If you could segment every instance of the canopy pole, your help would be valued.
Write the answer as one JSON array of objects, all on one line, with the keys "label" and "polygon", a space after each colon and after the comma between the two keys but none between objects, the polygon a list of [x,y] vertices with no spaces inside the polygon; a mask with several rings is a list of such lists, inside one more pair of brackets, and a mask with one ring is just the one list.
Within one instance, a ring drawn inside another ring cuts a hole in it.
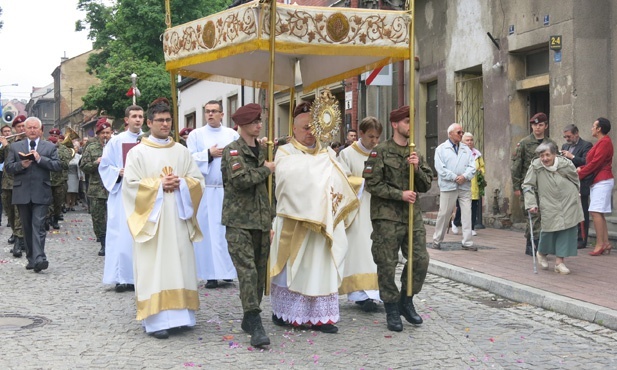
[{"label": "canopy pole", "polygon": [[[171,110],[172,108],[172,116],[173,118],[172,129],[174,133],[173,138],[176,143],[179,142],[179,134],[178,130],[179,126],[178,116],[177,99],[178,101],[177,92],[177,75],[174,71],[170,71],[170,83],[172,103]],[[170,0],[165,0],[165,21],[167,29],[171,28],[171,15]]]},{"label": "canopy pole", "polygon": [[[268,135],[267,139],[268,153],[268,161],[273,162],[273,153],[274,115],[274,87],[275,59],[275,46],[276,24],[276,0],[270,0],[270,61],[268,93]],[[264,295],[267,296],[270,294],[270,282],[271,278],[270,273],[270,256],[267,263]],[[268,193],[271,207],[274,204],[273,199],[273,177],[271,173],[268,179]]]},{"label": "canopy pole", "polygon": [[[415,150],[415,88],[414,49],[414,29],[415,23],[414,0],[408,0],[407,7],[409,15],[409,85],[408,83],[409,93],[410,123],[409,130],[409,150],[410,156]],[[406,293],[409,298],[413,295],[413,247],[414,203],[409,203],[408,240],[408,250],[407,289]],[[414,191],[415,168],[411,165],[409,173],[409,189]]]},{"label": "canopy pole", "polygon": [[288,136],[292,136],[293,126],[293,119],[295,101],[296,97],[295,96],[295,89],[296,71],[297,61],[294,61],[294,63],[292,71],[292,78],[293,84],[290,90],[289,114],[288,132]]}]

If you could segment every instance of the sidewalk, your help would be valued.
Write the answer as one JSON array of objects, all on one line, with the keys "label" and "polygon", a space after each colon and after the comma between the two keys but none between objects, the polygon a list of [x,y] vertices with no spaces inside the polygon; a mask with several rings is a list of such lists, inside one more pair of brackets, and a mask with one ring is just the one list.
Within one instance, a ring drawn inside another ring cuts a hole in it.
[{"label": "sidewalk", "polygon": [[[481,288],[509,299],[534,305],[576,318],[585,320],[617,330],[617,296],[615,295],[617,279],[617,253],[595,257],[588,254],[592,247],[580,250],[577,257],[567,258],[565,262],[571,272],[568,276],[553,272],[555,257],[549,255],[549,270],[542,270],[538,263],[538,274],[533,274],[533,258],[524,254],[525,240],[523,232],[488,228],[477,231],[478,235],[473,237],[474,245],[480,249],[476,252],[462,250],[460,246],[461,235],[446,234],[442,251],[428,248],[431,260],[428,272]],[[434,226],[426,225],[426,242],[431,245]]]}]

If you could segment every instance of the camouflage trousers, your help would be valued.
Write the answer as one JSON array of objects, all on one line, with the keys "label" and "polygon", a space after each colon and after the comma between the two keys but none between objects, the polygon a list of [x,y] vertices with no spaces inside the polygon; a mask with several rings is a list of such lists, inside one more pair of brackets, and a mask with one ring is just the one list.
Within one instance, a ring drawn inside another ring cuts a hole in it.
[{"label": "camouflage trousers", "polygon": [[107,199],[101,198],[89,197],[90,205],[90,210],[92,221],[94,234],[95,234],[97,238],[104,238],[106,235],[107,213]]},{"label": "camouflage trousers", "polygon": [[[541,225],[541,216],[539,211],[534,214],[532,212],[531,217],[533,225],[533,239],[537,241],[540,237]],[[527,211],[525,208],[524,199],[522,195],[520,199],[521,208],[523,213],[525,225],[526,225],[525,230],[525,238],[529,240],[531,233],[529,220],[529,216]],[[537,204],[539,204],[538,198],[536,197]]]},{"label": "camouflage trousers", "polygon": [[52,203],[49,207],[48,213],[48,217],[53,216],[60,216],[62,212],[62,208],[65,202],[66,197],[63,184],[58,186],[51,186],[52,196]]},{"label": "camouflage trousers", "polygon": [[11,226],[13,236],[14,235],[21,238],[24,236],[21,221],[19,216],[19,212],[17,206],[12,205],[12,190],[3,189],[1,197],[2,204],[4,211],[7,215],[8,222]]},{"label": "camouflage trousers", "polygon": [[[398,262],[398,252],[400,248],[404,257],[408,259],[408,224],[384,220],[373,220],[372,245],[372,255],[377,267],[378,281],[380,297],[385,303],[394,303],[399,300],[400,294],[395,281],[395,275]],[[413,259],[412,263],[413,289],[412,293],[416,294],[420,292],[424,283],[428,269],[429,261],[429,255],[426,249],[426,232],[421,215],[414,216],[413,239]],[[407,291],[407,275],[408,265],[406,262],[401,275],[401,291]]]},{"label": "camouflage trousers", "polygon": [[255,311],[261,312],[260,305],[264,292],[268,257],[270,249],[270,235],[269,231],[236,228],[232,227],[226,227],[226,237],[228,244],[228,249],[232,260],[238,274],[240,297],[244,313]]}]

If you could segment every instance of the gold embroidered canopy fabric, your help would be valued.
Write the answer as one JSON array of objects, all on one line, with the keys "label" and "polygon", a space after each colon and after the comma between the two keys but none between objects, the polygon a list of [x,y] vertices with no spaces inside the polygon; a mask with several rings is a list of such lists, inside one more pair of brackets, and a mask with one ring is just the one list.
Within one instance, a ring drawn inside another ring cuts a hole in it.
[{"label": "gold embroidered canopy fabric", "polygon": [[[294,5],[277,4],[275,38],[275,84],[279,86],[294,86],[294,69],[298,63],[304,88],[308,90],[401,60],[409,58],[409,36],[410,14],[400,11],[381,11],[345,8],[302,7]],[[255,1],[188,23],[168,29],[164,35],[163,43],[167,69],[185,76],[258,86],[263,87],[269,81],[270,35],[270,4]]]}]

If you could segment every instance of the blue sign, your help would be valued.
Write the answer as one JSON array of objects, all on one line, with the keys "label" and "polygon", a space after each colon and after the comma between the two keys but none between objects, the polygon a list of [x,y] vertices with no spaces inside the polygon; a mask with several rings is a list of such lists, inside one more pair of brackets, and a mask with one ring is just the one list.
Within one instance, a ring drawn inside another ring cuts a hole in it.
[{"label": "blue sign", "polygon": [[515,31],[514,25],[510,25],[509,28],[508,34],[510,35],[514,34],[514,29]]},{"label": "blue sign", "polygon": [[562,56],[561,50],[559,50],[554,52],[554,61],[557,62],[561,62]]},{"label": "blue sign", "polygon": [[545,15],[544,18],[544,26],[548,26],[550,24],[550,20],[549,15]]}]

